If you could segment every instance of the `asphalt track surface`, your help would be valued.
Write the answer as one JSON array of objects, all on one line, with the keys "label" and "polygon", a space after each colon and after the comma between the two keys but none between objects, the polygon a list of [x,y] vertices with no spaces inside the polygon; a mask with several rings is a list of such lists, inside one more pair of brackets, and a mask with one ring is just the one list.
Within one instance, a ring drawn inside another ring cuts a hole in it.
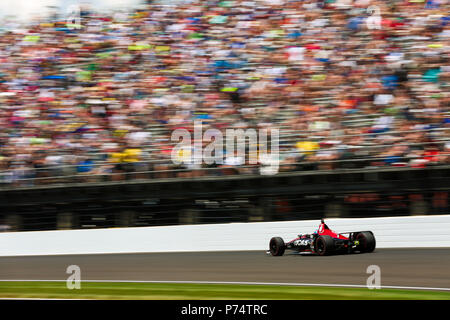
[{"label": "asphalt track surface", "polygon": [[81,269],[81,280],[178,281],[219,281],[242,282],[269,282],[365,285],[369,276],[366,272],[369,265],[378,265],[381,270],[381,286],[402,286],[450,288],[450,248],[434,249],[376,249],[374,253],[331,256],[325,257],[301,255],[287,252],[283,257],[272,257],[261,251],[173,253],[104,254],[94,255],[30,256],[26,257],[0,257],[0,280],[67,280],[66,268],[70,265],[78,265]]}]

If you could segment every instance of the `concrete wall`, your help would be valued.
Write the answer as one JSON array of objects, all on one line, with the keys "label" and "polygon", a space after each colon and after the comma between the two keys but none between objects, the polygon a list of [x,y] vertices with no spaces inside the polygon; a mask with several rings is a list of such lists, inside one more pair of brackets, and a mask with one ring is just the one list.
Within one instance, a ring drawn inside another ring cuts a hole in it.
[{"label": "concrete wall", "polygon": [[[287,240],[293,239],[300,233],[311,233],[316,230],[319,224],[319,220],[306,221],[267,222],[172,226],[158,227],[123,228],[83,230],[20,232],[0,233],[0,256],[43,255],[116,253],[149,252],[215,251],[248,250],[267,250],[269,241],[272,236],[280,236]],[[416,216],[381,218],[347,219],[327,219],[326,222],[331,229],[337,232],[358,231],[370,230],[374,232],[377,242],[377,248],[412,247],[450,247],[450,215],[441,215],[437,216]]]}]

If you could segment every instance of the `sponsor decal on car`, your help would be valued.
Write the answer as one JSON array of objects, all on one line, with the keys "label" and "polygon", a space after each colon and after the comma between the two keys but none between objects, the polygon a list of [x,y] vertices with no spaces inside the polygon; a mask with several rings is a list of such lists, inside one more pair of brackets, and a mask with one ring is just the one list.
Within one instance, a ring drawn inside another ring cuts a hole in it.
[{"label": "sponsor decal on car", "polygon": [[297,246],[307,246],[309,244],[309,240],[305,239],[301,239],[303,240],[298,240],[294,241],[294,245]]}]

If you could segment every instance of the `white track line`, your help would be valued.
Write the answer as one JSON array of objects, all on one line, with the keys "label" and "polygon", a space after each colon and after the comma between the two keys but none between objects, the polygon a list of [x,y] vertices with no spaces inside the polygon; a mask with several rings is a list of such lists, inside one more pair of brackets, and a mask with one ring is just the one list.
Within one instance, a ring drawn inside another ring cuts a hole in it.
[{"label": "white track line", "polygon": [[[163,281],[141,280],[81,280],[81,282],[90,283],[88,282],[111,283],[169,283],[178,284],[176,283],[185,284],[225,284],[248,285],[267,285],[290,286],[308,286],[317,287],[321,286],[328,287],[346,287],[365,288],[369,288],[365,285],[349,284],[340,284],[318,283],[294,283],[272,282],[241,282],[213,281]],[[404,286],[381,286],[381,289],[396,289],[419,290],[431,290],[450,291],[450,288],[428,287]],[[8,279],[4,280],[0,279],[0,282],[65,282],[68,280],[14,280]]]}]

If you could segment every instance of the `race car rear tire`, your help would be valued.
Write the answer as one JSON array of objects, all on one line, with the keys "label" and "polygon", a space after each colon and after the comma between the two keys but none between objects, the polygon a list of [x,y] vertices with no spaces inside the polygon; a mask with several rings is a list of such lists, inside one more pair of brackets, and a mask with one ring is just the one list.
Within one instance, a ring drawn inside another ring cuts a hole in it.
[{"label": "race car rear tire", "polygon": [[284,254],[286,246],[284,240],[280,237],[273,237],[270,241],[269,246],[270,252],[272,255],[273,256],[281,256]]},{"label": "race car rear tire", "polygon": [[335,251],[335,244],[333,238],[327,235],[323,235],[318,237],[315,243],[315,250],[318,255],[323,256],[329,255],[334,253]]},{"label": "race car rear tire", "polygon": [[356,235],[355,240],[359,241],[359,244],[357,248],[361,253],[368,253],[373,252],[376,246],[376,241],[374,236],[372,232],[366,231],[362,231],[364,232],[360,232]]}]

